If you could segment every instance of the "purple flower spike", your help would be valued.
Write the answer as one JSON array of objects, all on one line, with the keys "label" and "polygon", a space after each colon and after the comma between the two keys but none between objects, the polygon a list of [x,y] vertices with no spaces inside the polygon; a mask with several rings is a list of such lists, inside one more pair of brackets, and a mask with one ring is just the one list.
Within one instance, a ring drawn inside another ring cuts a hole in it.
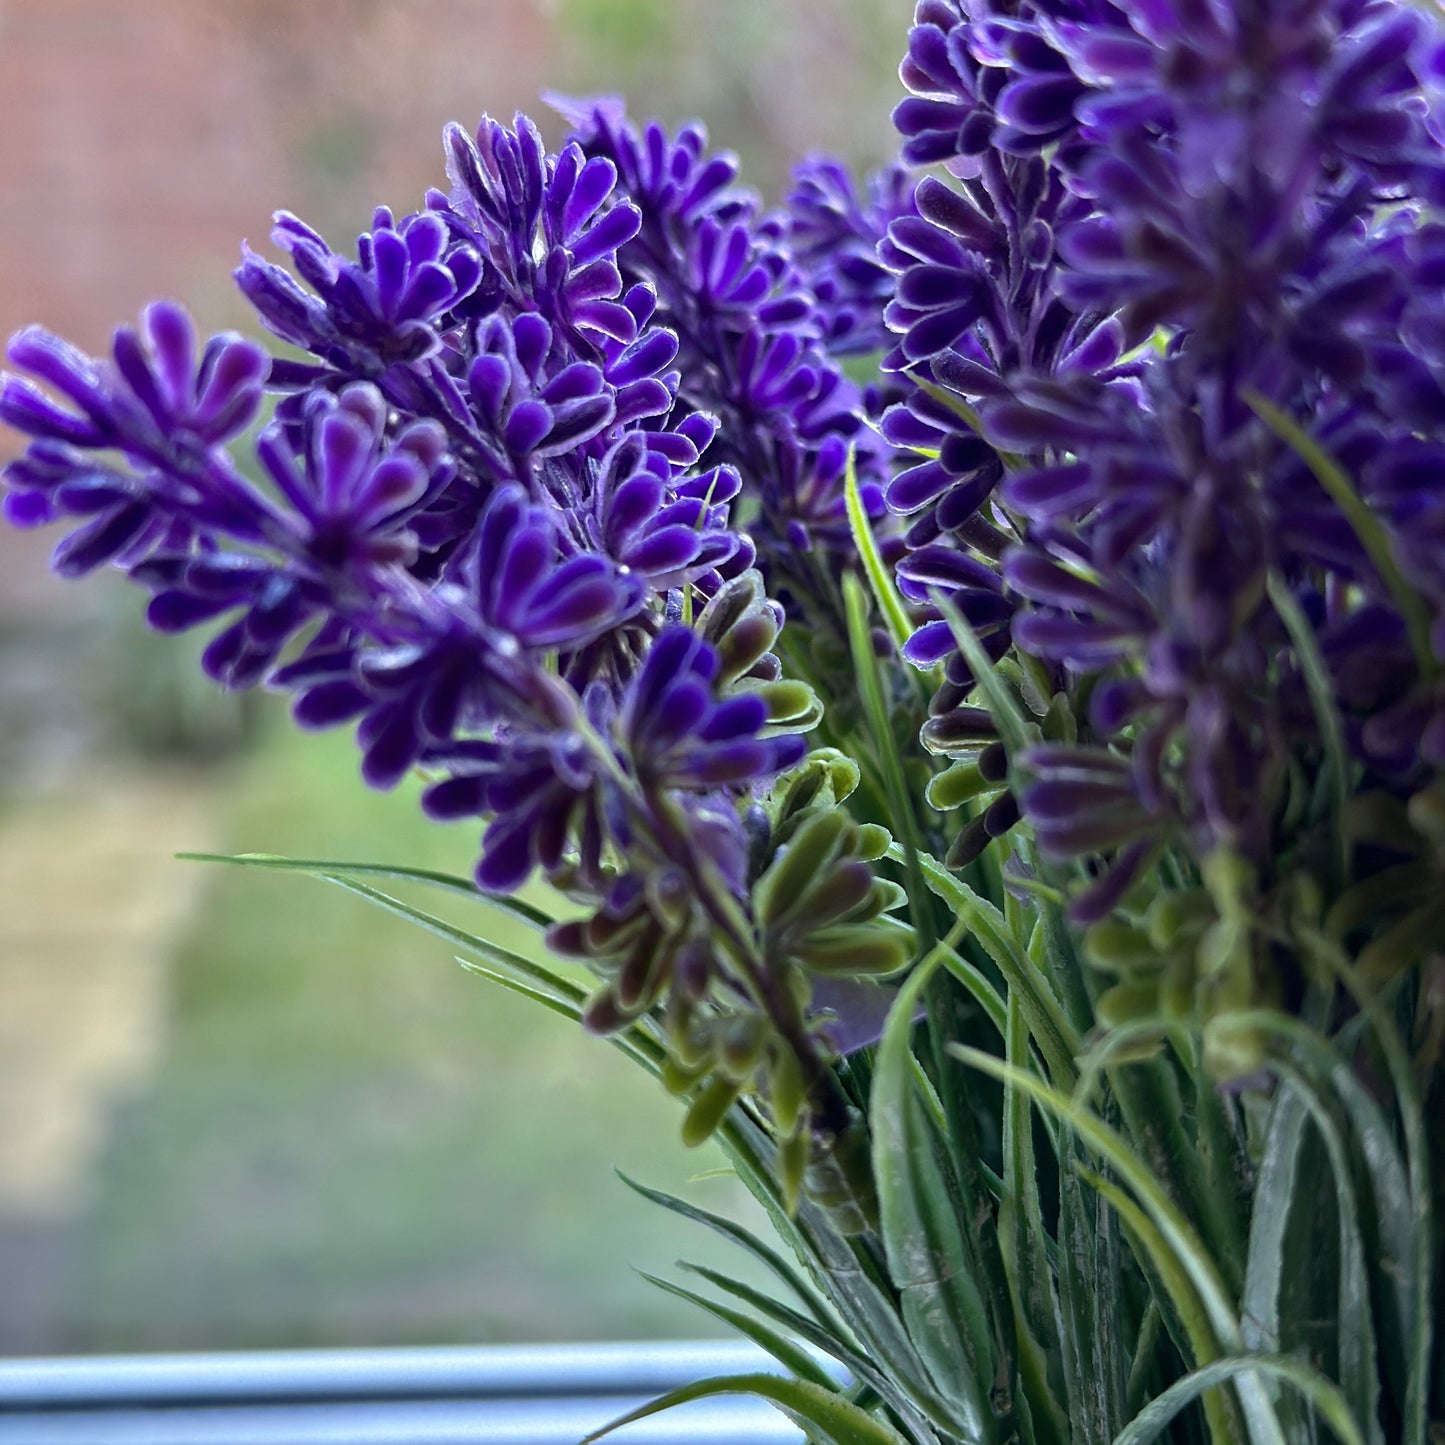
[{"label": "purple flower spike", "polygon": [[718,699],[713,691],[720,664],[716,651],[686,627],[672,626],[660,633],[621,707],[616,728],[643,784],[704,793],[723,787],[736,788],[762,782],[800,761],[808,746],[800,736],[760,737],[767,722],[767,707],[759,696],[745,693]]}]

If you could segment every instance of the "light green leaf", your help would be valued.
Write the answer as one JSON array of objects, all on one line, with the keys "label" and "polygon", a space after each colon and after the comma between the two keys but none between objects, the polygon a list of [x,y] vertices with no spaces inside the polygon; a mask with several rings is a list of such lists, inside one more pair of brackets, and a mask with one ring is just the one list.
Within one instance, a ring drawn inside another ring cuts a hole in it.
[{"label": "light green leaf", "polygon": [[762,1162],[772,1156],[773,1146],[759,1125],[737,1110],[717,1134],[745,1185],[767,1212],[779,1234],[806,1265],[868,1357],[888,1363],[889,1401],[901,1417],[921,1420],[908,1426],[922,1440],[930,1425],[949,1437],[958,1435],[958,1423],[932,1383],[914,1345],[900,1320],[892,1287],[878,1270],[872,1245],[843,1235],[834,1226],[828,1211],[812,1203],[805,1194],[793,1216],[784,1208],[775,1174]]},{"label": "light green leaf", "polygon": [[[1070,1127],[1093,1151],[1106,1160],[1131,1190],[1162,1243],[1196,1291],[1206,1321],[1220,1348],[1232,1353],[1243,1352],[1240,1330],[1217,1266],[1187,1218],[1126,1141],[1100,1119],[1032,1075],[980,1051],[953,1044],[949,1050],[966,1063],[1006,1083],[1013,1082]],[[1247,1375],[1239,1382],[1240,1401],[1257,1445],[1285,1445],[1279,1423],[1259,1381]]]},{"label": "light green leaf", "polygon": [[[1057,1349],[1044,1349],[1058,1332],[1059,1305],[1045,1248],[1046,1233],[1039,1199],[1030,1102],[1023,1093],[1006,1085],[1003,1112],[1002,1157],[1005,1186],[998,1211],[998,1234],[1013,1302],[1020,1383],[1028,1404],[1036,1442],[1055,1441],[1065,1445],[1070,1435],[1069,1422],[1051,1386],[1051,1374],[1063,1376]],[[1005,1029],[1006,1057],[1011,1064],[1025,1068],[1029,1059],[1028,1036],[1016,993],[1009,994]]]},{"label": "light green leaf", "polygon": [[586,997],[585,990],[546,966],[528,959],[378,890],[344,877],[318,873],[319,878],[428,931],[490,965],[493,969],[525,979],[563,1001],[582,1003]]},{"label": "light green leaf", "polygon": [[881,769],[890,815],[888,822],[902,840],[905,875],[910,901],[910,918],[925,946],[932,942],[928,902],[919,866],[920,838],[913,793],[908,783],[889,716],[877,659],[869,635],[867,599],[860,581],[853,572],[845,572],[842,578],[849,642],[875,761]]},{"label": "light green leaf", "polygon": [[1072,1089],[1077,1082],[1074,1061],[1080,1049],[1080,1040],[1051,989],[1007,927],[1001,911],[926,852],[919,859],[926,885],[948,904],[998,966],[1011,993],[1017,992],[1028,1029],[1048,1067],[1053,1081],[1061,1088]]},{"label": "light green leaf", "polygon": [[1002,1038],[1006,1028],[1006,1006],[991,981],[974,965],[967,960],[945,941],[940,941],[921,967],[937,961],[961,984],[974,999]]},{"label": "light green leaf", "polygon": [[641,1277],[657,1288],[695,1305],[765,1350],[796,1378],[807,1381],[837,1393],[841,1387],[809,1351],[756,1317],[673,1283],[639,1270]]},{"label": "light green leaf", "polygon": [[783,1257],[744,1226],[735,1221],[703,1209],[675,1196],[643,1185],[618,1170],[621,1181],[642,1197],[682,1217],[711,1229],[742,1249],[772,1272],[807,1309],[819,1326],[831,1337],[841,1337],[842,1328],[813,1289]]},{"label": "light green leaf", "polygon": [[856,449],[850,445],[847,456],[845,475],[845,503],[852,538],[873,595],[895,647],[900,654],[914,630],[902,598],[878,548],[861,496],[856,471]]},{"label": "light green leaf", "polygon": [[[1207,1364],[1220,1356],[1218,1343],[1185,1268],[1156,1225],[1125,1191],[1102,1176],[1080,1169],[1081,1177],[1116,1210],[1142,1263],[1146,1263],[1161,1282],[1170,1303],[1186,1334],[1189,1355],[1196,1365]],[[1227,1401],[1215,1390],[1204,1394],[1204,1409],[1214,1445],[1232,1445],[1236,1435]]]},{"label": "light green leaf", "polygon": [[[954,392],[911,371],[907,374],[913,382],[930,397],[962,419],[980,438],[985,435],[982,422],[975,409]],[[994,448],[1008,470],[1017,470],[1024,465],[1023,459],[1015,454]]]},{"label": "light green leaf", "polygon": [[917,1434],[931,1433],[931,1428],[914,1405],[909,1393],[892,1374],[890,1361],[878,1361],[840,1336],[830,1334],[797,1312],[761,1291],[707,1267],[684,1262],[681,1267],[702,1277],[719,1289],[737,1298],[837,1361],[857,1380],[865,1383],[893,1405],[906,1424]]},{"label": "light green leaf", "polygon": [[1272,1065],[1298,1094],[1323,1141],[1334,1178],[1339,1224],[1338,1303],[1334,1330],[1341,1389],[1356,1421],[1367,1422],[1370,1445],[1384,1445],[1377,1417],[1380,1391],[1369,1284],[1365,1264],[1358,1202],[1349,1155],[1331,1110],[1320,1096],[1312,1080],[1290,1062],[1277,1058]]},{"label": "light green leaf", "polygon": [[481,893],[471,879],[438,871],[391,864],[376,864],[335,860],[298,859],[263,853],[247,853],[231,855],[184,852],[175,855],[179,860],[220,863],[278,871],[292,871],[315,877],[372,877],[418,883],[463,896],[470,902],[503,911],[534,928],[541,930],[551,926],[556,920],[543,911],[517,898]]},{"label": "light green leaf", "polygon": [[[514,977],[460,956],[456,961],[467,971],[532,1001],[574,1022],[581,1022],[582,1008],[520,978]],[[656,1078],[660,1076],[667,1054],[666,1047],[636,1024],[624,1030],[608,1035],[605,1040]]]},{"label": "light green leaf", "polygon": [[621,1427],[696,1400],[731,1394],[753,1395],[772,1403],[822,1445],[908,1445],[908,1441],[889,1425],[863,1411],[833,1391],[811,1383],[760,1373],[719,1377],[679,1387],[622,1416],[584,1438],[580,1445],[589,1445]]},{"label": "light green leaf", "polygon": [[1047,1085],[1030,1072],[971,1048],[953,1044],[949,1051],[965,1063],[1021,1091],[1069,1126],[1097,1155],[1106,1161],[1129,1187],[1175,1261],[1196,1292],[1210,1330],[1226,1348],[1237,1349],[1239,1327],[1216,1267],[1188,1219],[1169,1197],[1126,1140],[1093,1113],[1078,1106],[1069,1096]]},{"label": "light green leaf", "polygon": [[1183,1408],[1206,1391],[1234,1380],[1264,1376],[1289,1384],[1309,1401],[1344,1445],[1366,1445],[1366,1439],[1351,1416],[1341,1391],[1333,1383],[1296,1360],[1275,1355],[1253,1354],[1218,1359],[1192,1372],[1151,1401],[1118,1436],[1113,1445],[1145,1445],[1158,1438]]},{"label": "light green leaf", "polygon": [[1037,738],[1038,730],[1025,716],[1016,698],[999,675],[997,668],[965,617],[946,594],[936,588],[931,591],[931,601],[939,608],[983,696],[993,723],[1006,747],[1012,765],[1018,754]]},{"label": "light green leaf", "polygon": [[939,1391],[958,1414],[964,1438],[983,1443],[998,1439],[998,1427],[989,1399],[996,1366],[988,1311],[974,1281],[976,1270],[956,1215],[955,1197],[943,1170],[939,1140],[928,1105],[916,1092],[909,1044],[913,1020],[933,969],[918,967],[904,984],[889,1014],[874,1064],[870,1122],[882,1234],[891,1278],[899,1293],[908,1330]]},{"label": "light green leaf", "polygon": [[1336,701],[1334,684],[1319,648],[1318,642],[1300,605],[1282,578],[1270,571],[1267,580],[1268,595],[1293,643],[1310,698],[1325,756],[1325,765],[1319,780],[1334,824],[1332,831],[1336,845],[1336,877],[1343,882],[1348,873],[1348,842],[1341,821],[1349,794],[1351,769]]},{"label": "light green leaf", "polygon": [[1335,943],[1323,935],[1301,929],[1301,935],[1309,942],[1317,959],[1325,963],[1343,983],[1368,1020],[1384,1055],[1399,1109],[1404,1138],[1413,1227],[1411,1269],[1413,1307],[1406,1353],[1408,1370],[1403,1445],[1426,1445],[1432,1324],[1431,1307],[1436,1246],[1433,1230],[1433,1203],[1428,1142],[1421,1099],[1408,1050],[1380,1000],[1363,985],[1356,970],[1342,954]]}]

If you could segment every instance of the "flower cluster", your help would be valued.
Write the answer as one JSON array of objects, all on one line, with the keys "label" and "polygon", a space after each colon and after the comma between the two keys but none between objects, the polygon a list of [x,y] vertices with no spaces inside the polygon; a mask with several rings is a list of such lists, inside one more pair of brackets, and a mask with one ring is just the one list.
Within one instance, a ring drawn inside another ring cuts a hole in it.
[{"label": "flower cluster", "polygon": [[[295,274],[246,249],[236,278],[265,327],[307,359],[272,359],[253,342],[228,334],[201,345],[181,308],[159,301],[100,360],[34,328],[13,340],[0,417],[33,440],[6,472],[8,517],[22,526],[69,521],[54,561],[66,576],[114,562],[151,593],[150,622],[168,632],[219,622],[203,664],[226,687],[268,685],[290,692],[302,726],[356,723],[366,781],[385,788],[416,767],[433,779],[423,801],[432,816],[486,819],[476,880],[484,891],[514,892],[538,869],[596,911],[590,947],[615,946],[617,918],[648,947],[645,986],[626,968],[607,970],[590,1019],[620,1028],[679,982],[678,1030],[744,1013],[761,1041],[756,1068],[803,1081],[787,1127],[824,1138],[843,1128],[824,1017],[806,1017],[807,971],[828,972],[803,945],[771,953],[750,893],[771,860],[744,823],[757,793],[803,759],[819,710],[810,688],[786,678],[773,651],[784,609],[764,594],[746,517],[775,518],[765,479],[743,495],[739,447],[718,432],[746,412],[758,439],[786,412],[777,440],[799,499],[816,495],[824,456],[837,475],[859,420],[821,341],[877,301],[878,276],[822,306],[800,280],[780,232],[766,230],[747,206],[706,196],[660,212],[655,176],[574,141],[549,155],[532,123],[446,131],[450,189],[403,218],[381,209],[349,257],[292,214],[279,214],[273,235]],[[677,294],[661,303],[652,274],[690,278],[715,316],[764,319],[725,333],[735,386],[701,385],[695,337],[680,341]],[[873,872],[828,919],[847,915],[877,973],[906,961],[887,891],[865,916]],[[275,412],[253,441],[258,486],[236,457],[270,393]],[[649,269],[637,260],[642,237],[671,249]]]},{"label": "flower cluster", "polygon": [[[156,628],[215,627],[204,665],[223,684],[286,690],[303,727],[355,723],[365,779],[382,788],[419,769],[430,817],[479,820],[478,887],[513,894],[538,873],[577,906],[546,941],[594,975],[593,993],[521,957],[513,981],[620,1041],[686,1101],[689,1143],[725,1128],[735,1163],[812,1272],[806,1283],[758,1244],[807,1312],[735,1286],[804,1388],[769,1395],[819,1438],[962,1441],[1313,1439],[1313,1411],[1362,1440],[1434,1441],[1440,1396],[1439,1203],[1445,1147],[1445,440],[1445,39],[1419,10],[1367,0],[918,0],[902,70],[901,161],[860,186],[829,159],[804,162],[782,209],[767,212],[697,126],[631,125],[618,101],[556,102],[573,136],[551,155],[529,121],[446,131],[449,184],[404,218],[382,209],[348,256],[289,213],[275,225],[290,271],[246,250],[236,279],[292,360],[228,334],[200,344],[180,307],[158,302],[99,359],[33,328],[12,340],[0,416],[31,442],[3,473],[14,524],[67,523],[54,565],[70,577],[113,563],[148,590]],[[832,1350],[856,1379],[846,1396],[774,1327]]]},{"label": "flower cluster", "polygon": [[[1441,51],[1422,16],[1401,9],[1317,0],[1281,10],[1260,0],[1229,7],[962,3],[922,0],[902,73],[915,94],[895,113],[908,159],[947,163],[957,182],[923,181],[916,217],[895,221],[883,253],[899,275],[889,320],[901,337],[889,364],[917,382],[916,392],[884,419],[889,439],[925,455],[891,482],[889,502],[914,518],[899,583],[914,601],[951,604],[996,660],[1012,645],[1033,662],[1039,722],[1058,689],[1089,698],[1079,740],[1044,741],[1013,762],[1039,849],[1051,857],[1114,861],[1074,907],[1081,920],[1106,914],[1167,840],[1183,841],[1195,858],[1236,853],[1269,885],[1300,768],[1319,769],[1322,736],[1307,684],[1314,654],[1323,659],[1355,764],[1408,793],[1441,761],[1438,676],[1445,634],[1432,542],[1440,513],[1436,439],[1445,414],[1423,315],[1435,229],[1423,220],[1445,177],[1427,106]],[[947,666],[932,725],[959,757],[990,744],[954,717],[975,685],[943,616],[925,623],[908,648],[916,663]]]},{"label": "flower cluster", "polygon": [[845,479],[851,449],[865,509],[880,526],[887,526],[882,489],[889,467],[888,449],[868,422],[882,392],[861,388],[844,374],[838,357],[882,347],[882,318],[892,283],[874,253],[891,220],[911,210],[911,184],[897,167],[879,173],[861,199],[843,167],[822,159],[800,167],[788,210],[768,215],[753,194],[736,186],[736,159],[708,151],[705,131],[694,123],[670,135],[657,122],[638,129],[627,120],[618,102],[557,102],[587,154],[615,164],[627,199],[640,211],[640,226],[617,254],[624,279],[656,293],[659,317],[679,338],[680,395],[687,403],[720,417],[722,454],[749,480],[749,524],[770,592],[801,612],[822,635],[841,642],[844,631],[837,575],[855,556],[846,512]]}]

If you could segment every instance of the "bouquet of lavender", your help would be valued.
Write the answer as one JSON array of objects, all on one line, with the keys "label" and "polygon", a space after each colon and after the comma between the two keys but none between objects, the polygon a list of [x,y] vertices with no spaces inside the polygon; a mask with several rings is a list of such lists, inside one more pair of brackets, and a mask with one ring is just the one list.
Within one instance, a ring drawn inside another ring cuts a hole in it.
[{"label": "bouquet of lavender", "polygon": [[[386,865],[286,860],[440,928],[376,886],[389,874],[459,891],[537,927],[530,957],[451,930],[481,972],[608,1037],[685,1103],[684,1140],[719,1136],[797,1262],[736,1226],[652,1196],[723,1230],[776,1273],[776,1295],[709,1271],[700,1304],[768,1347],[796,1375],[719,1378],[660,1401],[755,1390],[832,1445],[1401,1442],[1445,1440],[1440,1253],[1445,1166],[1445,316],[1445,33],[1420,12],[1375,0],[920,0],[902,68],[901,163],[858,187],[831,161],[805,163],[782,210],[764,211],[697,127],[634,126],[617,103],[557,101],[572,137],[551,154],[528,119],[446,132],[447,186],[402,218],[383,208],[349,255],[285,212],[273,232],[290,270],[247,250],[236,276],[280,354],[228,333],[200,343],[180,306],[159,301],[98,360],[35,328],[12,339],[0,417],[32,440],[4,472],[12,524],[69,523],[54,564],[67,577],[115,564],[148,591],[156,629],[215,628],[204,667],[224,687],[285,689],[302,727],[356,726],[366,783],[383,788],[420,769],[430,815],[483,820],[474,880]],[[539,874],[565,906],[554,917],[516,895]]]}]

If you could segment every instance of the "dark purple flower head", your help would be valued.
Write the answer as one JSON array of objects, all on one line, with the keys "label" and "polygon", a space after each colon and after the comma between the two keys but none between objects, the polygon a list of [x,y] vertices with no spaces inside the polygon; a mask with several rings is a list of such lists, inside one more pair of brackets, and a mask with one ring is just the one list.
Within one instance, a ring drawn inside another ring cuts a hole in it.
[{"label": "dark purple flower head", "polygon": [[[866,507],[886,533],[880,491],[888,450],[865,426],[865,396],[829,356],[829,344],[851,331],[876,333],[880,297],[877,266],[867,255],[867,232],[903,204],[901,178],[883,185],[881,198],[866,211],[841,197],[853,195],[845,175],[826,162],[816,166],[819,187],[808,204],[811,222],[764,217],[754,197],[732,187],[737,165],[731,157],[708,154],[702,128],[688,125],[671,137],[657,124],[635,129],[615,101],[561,103],[586,154],[615,164],[621,191],[642,214],[638,233],[617,251],[624,282],[656,296],[656,320],[676,333],[680,400],[722,421],[715,459],[734,465],[758,514],[751,528],[771,590],[792,599],[818,624],[839,632],[836,602],[818,583],[818,564],[800,563],[799,552],[814,551],[848,560],[854,552],[845,514],[843,458],[852,442]],[[835,202],[852,208],[840,223],[822,215]],[[846,253],[852,281],[839,280]]]},{"label": "dark purple flower head", "polygon": [[659,634],[620,709],[616,728],[643,785],[704,792],[762,782],[800,761],[807,748],[806,740],[796,735],[761,736],[768,722],[768,707],[760,696],[746,692],[719,698],[714,691],[720,664],[716,651],[688,628],[673,625]]},{"label": "dark purple flower head", "polygon": [[511,474],[521,479],[530,476],[529,461],[569,452],[602,435],[615,417],[615,398],[598,365],[576,360],[560,367],[548,364],[554,349],[552,328],[540,315],[526,311],[511,321],[495,314],[477,325],[476,354],[466,372],[465,389],[469,407],[479,431],[505,455]]},{"label": "dark purple flower head", "polygon": [[638,580],[629,577],[607,558],[592,552],[562,553],[555,517],[550,509],[529,502],[520,487],[509,487],[497,492],[484,516],[464,576],[483,623],[497,634],[503,647],[540,650],[580,648],[633,615],[646,597]]},{"label": "dark purple flower head", "polygon": [[888,167],[868,179],[865,195],[860,196],[847,169],[828,157],[815,157],[794,169],[793,190],[788,199],[788,238],[796,257],[815,294],[826,347],[832,355],[864,354],[884,349],[890,341],[882,315],[894,288],[891,276],[877,256],[878,247],[893,221],[914,211],[913,179],[902,166]]},{"label": "dark purple flower head", "polygon": [[576,145],[565,146],[557,156],[548,156],[535,125],[519,114],[511,130],[485,117],[473,137],[456,124],[448,127],[445,137],[453,189],[450,200],[434,194],[430,203],[464,238],[475,241],[492,270],[482,288],[489,304],[534,308],[583,348],[611,340],[629,342],[636,336],[636,318],[618,298],[622,288],[615,253],[638,232],[639,218],[636,208],[613,197],[618,172],[606,158],[587,159]]},{"label": "dark purple flower head", "polygon": [[215,336],[199,351],[195,331],[185,311],[172,301],[157,301],[144,310],[140,331],[124,326],[115,334],[112,361],[97,361],[40,327],[28,327],[11,338],[8,360],[62,396],[69,405],[59,404],[28,379],[7,375],[0,389],[0,420],[33,437],[88,449],[116,448],[139,465],[163,464],[179,449],[196,456],[225,443],[246,429],[258,414],[269,361],[258,346],[232,333]]},{"label": "dark purple flower head", "polygon": [[384,443],[387,406],[375,388],[358,382],[335,396],[323,392],[312,398],[306,418],[306,447],[299,458],[287,445],[275,428],[258,441],[257,456],[283,497],[294,508],[300,524],[303,555],[320,570],[358,568],[413,560],[416,540],[404,527],[408,517],[450,481],[454,469],[446,457],[443,430],[432,421],[413,422]]},{"label": "dark purple flower head", "polygon": [[398,223],[384,207],[376,212],[372,230],[359,236],[355,262],[333,252],[321,235],[289,212],[278,212],[271,238],[290,254],[295,270],[315,294],[307,293],[285,272],[246,248],[235,279],[272,333],[311,352],[345,374],[376,375],[394,362],[416,362],[434,354],[440,347],[439,325],[478,287],[483,275],[483,260],[473,248],[455,245],[443,221],[427,212],[408,216]]}]

